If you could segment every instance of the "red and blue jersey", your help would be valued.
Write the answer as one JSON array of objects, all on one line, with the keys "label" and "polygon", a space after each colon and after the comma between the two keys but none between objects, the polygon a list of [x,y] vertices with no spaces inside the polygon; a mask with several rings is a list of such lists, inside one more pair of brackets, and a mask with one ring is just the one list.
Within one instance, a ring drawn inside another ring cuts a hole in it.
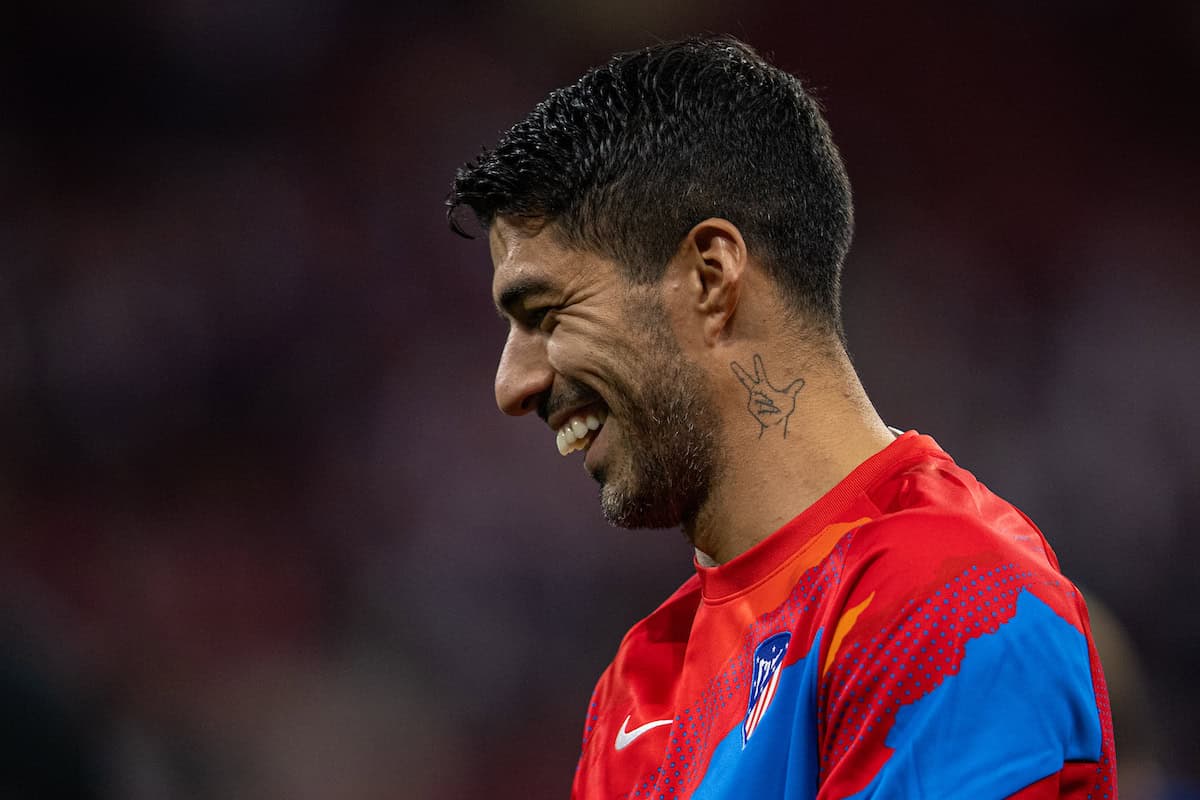
[{"label": "red and blue jersey", "polygon": [[1107,694],[1083,599],[1059,570],[1056,557],[1034,524],[956,464],[930,438],[911,431],[868,460],[802,514],[735,560],[697,573],[627,634],[592,696],[573,793],[578,800],[770,798],[788,800],[848,798],[1117,798],[1114,748]]}]

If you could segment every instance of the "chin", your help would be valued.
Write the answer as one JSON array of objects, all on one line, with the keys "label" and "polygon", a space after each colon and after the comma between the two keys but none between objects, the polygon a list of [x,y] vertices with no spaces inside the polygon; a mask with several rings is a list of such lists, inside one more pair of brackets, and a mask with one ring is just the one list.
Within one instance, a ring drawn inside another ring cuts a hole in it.
[{"label": "chin", "polygon": [[654,492],[638,491],[636,487],[624,485],[622,481],[605,480],[602,476],[596,476],[601,485],[600,499],[603,515],[610,524],[624,529],[662,529],[679,527],[683,522],[685,516],[680,509],[681,504],[678,499]]}]

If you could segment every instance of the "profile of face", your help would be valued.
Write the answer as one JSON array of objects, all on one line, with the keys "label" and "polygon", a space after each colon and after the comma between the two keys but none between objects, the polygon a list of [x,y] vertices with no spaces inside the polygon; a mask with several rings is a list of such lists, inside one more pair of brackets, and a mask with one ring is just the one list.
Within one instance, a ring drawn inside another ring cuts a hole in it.
[{"label": "profile of face", "polygon": [[550,225],[537,229],[513,226],[502,219],[495,221],[489,234],[494,265],[493,296],[511,326],[496,374],[496,397],[500,409],[515,416],[535,412],[549,425],[561,453],[585,450],[584,466],[600,485],[602,512],[613,525],[630,528],[671,528],[693,520],[706,500],[718,470],[719,419],[707,376],[681,349],[654,286],[634,286],[609,259],[562,245]]}]

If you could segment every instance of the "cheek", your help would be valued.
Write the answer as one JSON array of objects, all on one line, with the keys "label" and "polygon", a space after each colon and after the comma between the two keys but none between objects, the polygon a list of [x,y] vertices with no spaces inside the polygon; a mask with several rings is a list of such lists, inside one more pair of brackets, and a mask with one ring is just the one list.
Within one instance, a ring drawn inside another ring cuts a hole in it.
[{"label": "cheek", "polygon": [[572,341],[572,337],[568,335],[563,335],[556,332],[547,342],[546,353],[547,359],[554,372],[561,374],[571,374],[579,368],[577,351]]},{"label": "cheek", "polygon": [[556,372],[570,376],[604,375],[614,360],[613,337],[614,332],[578,319],[566,318],[559,323],[547,341],[547,359]]},{"label": "cheek", "polygon": [[561,336],[556,331],[547,344],[547,359],[555,374],[568,383],[585,387],[592,392],[601,395],[608,405],[621,405],[621,395],[628,390],[632,377],[636,372],[638,354],[621,352],[613,343],[576,335],[566,332]]},{"label": "cheek", "polygon": [[609,358],[605,352],[592,343],[568,334],[560,336],[556,331],[547,344],[547,360],[554,373],[567,383],[585,386],[595,391],[602,389],[608,385]]}]

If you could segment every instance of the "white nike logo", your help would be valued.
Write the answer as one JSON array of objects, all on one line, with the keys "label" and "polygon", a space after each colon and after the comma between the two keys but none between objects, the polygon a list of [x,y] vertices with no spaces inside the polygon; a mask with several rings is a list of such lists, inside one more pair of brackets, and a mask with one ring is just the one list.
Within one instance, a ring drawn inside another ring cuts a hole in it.
[{"label": "white nike logo", "polygon": [[673,724],[673,718],[648,722],[638,727],[631,731],[626,731],[631,715],[626,718],[617,734],[615,742],[615,747],[617,751],[622,750],[643,734],[656,727]]}]

